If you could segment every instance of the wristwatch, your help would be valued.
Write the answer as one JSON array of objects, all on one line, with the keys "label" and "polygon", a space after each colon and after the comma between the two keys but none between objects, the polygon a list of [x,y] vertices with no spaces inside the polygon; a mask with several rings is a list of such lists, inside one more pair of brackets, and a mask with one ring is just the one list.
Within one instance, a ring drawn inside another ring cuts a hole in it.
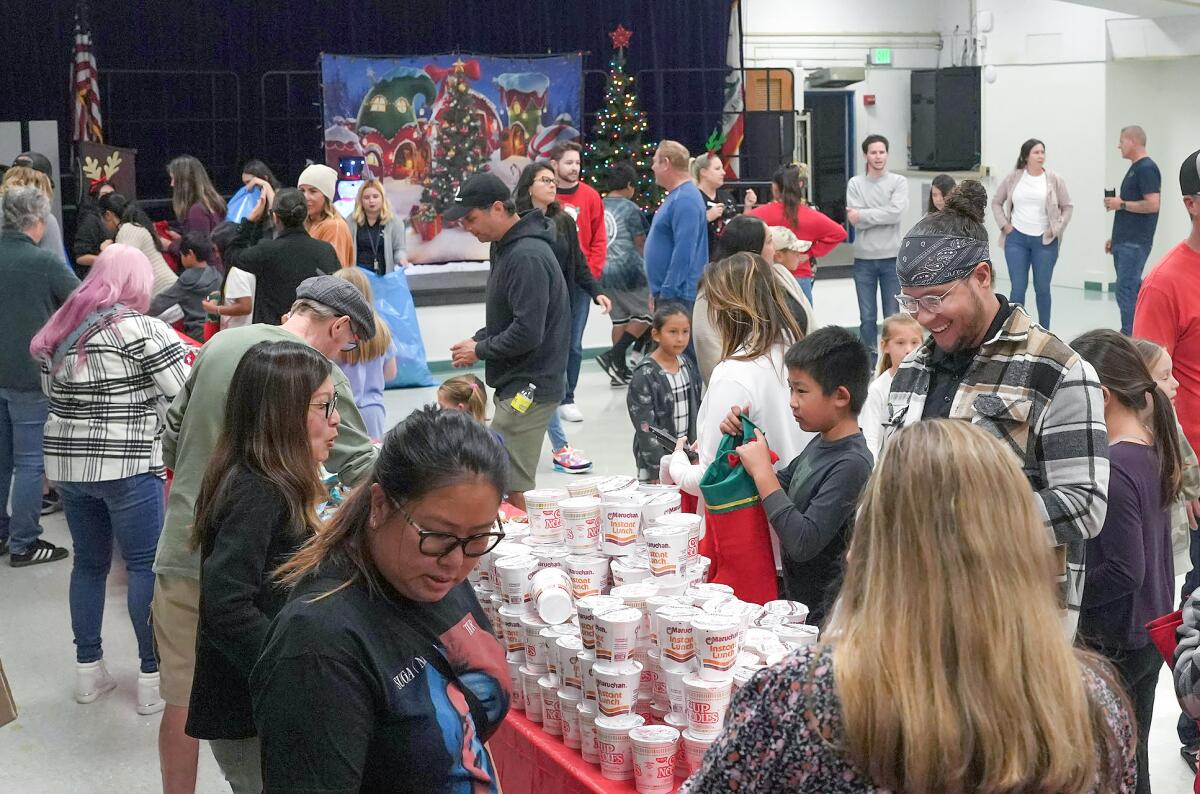
[{"label": "wristwatch", "polygon": [[1119,208],[1122,211],[1127,211],[1127,206],[1125,201],[1121,201]]}]

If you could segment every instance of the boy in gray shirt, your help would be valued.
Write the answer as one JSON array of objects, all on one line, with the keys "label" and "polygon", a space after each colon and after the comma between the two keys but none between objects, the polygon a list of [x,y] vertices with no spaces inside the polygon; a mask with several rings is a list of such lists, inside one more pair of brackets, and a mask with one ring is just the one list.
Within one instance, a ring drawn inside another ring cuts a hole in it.
[{"label": "boy in gray shirt", "polygon": [[[817,330],[789,349],[785,357],[793,414],[803,431],[820,433],[786,468],[777,473],[773,470],[765,437],[757,430],[757,439],[736,449],[746,471],[753,477],[772,528],[780,543],[785,597],[809,606],[809,623],[822,625],[841,582],[843,559],[855,517],[855,505],[873,467],[873,458],[858,425],[858,414],[867,396],[870,367],[868,352],[852,333],[834,325]],[[722,432],[741,431],[736,410],[722,423]]]},{"label": "boy in gray shirt", "polygon": [[847,187],[847,219],[855,227],[854,256],[854,276],[860,316],[860,338],[873,354],[876,348],[878,315],[875,294],[878,288],[884,318],[898,311],[895,295],[900,291],[896,273],[896,258],[899,250],[901,217],[908,205],[907,181],[904,177],[887,171],[888,141],[883,135],[869,135],[863,140],[862,149],[867,164],[866,175],[852,177]]}]

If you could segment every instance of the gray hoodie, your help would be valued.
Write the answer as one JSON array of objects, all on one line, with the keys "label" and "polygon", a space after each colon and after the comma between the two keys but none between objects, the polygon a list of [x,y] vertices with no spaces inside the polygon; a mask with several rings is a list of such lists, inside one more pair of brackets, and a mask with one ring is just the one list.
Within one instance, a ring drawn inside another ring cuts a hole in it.
[{"label": "gray hoodie", "polygon": [[897,257],[901,240],[900,225],[902,216],[908,205],[908,191],[906,178],[888,171],[878,178],[862,175],[852,177],[847,187],[846,206],[860,211],[859,223],[855,226],[856,236],[852,247],[855,259],[888,259]]},{"label": "gray hoodie", "polygon": [[212,265],[201,268],[184,268],[175,283],[156,295],[151,302],[148,314],[157,317],[177,304],[183,312],[184,333],[195,340],[203,342],[205,315],[201,303],[210,293],[219,291],[222,283],[221,275]]}]

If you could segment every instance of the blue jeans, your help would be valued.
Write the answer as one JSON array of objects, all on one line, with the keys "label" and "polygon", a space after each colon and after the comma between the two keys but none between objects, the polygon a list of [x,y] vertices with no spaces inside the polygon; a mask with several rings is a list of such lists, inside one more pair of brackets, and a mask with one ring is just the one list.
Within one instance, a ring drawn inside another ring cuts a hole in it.
[{"label": "blue jeans", "polygon": [[1119,243],[1114,241],[1112,247],[1117,283],[1116,298],[1120,312],[1122,333],[1131,336],[1136,303],[1141,286],[1143,270],[1151,249],[1151,243]]},{"label": "blue jeans", "polygon": [[878,316],[875,295],[877,288],[885,317],[898,313],[898,305],[895,297],[900,291],[895,258],[881,259],[861,259],[855,258],[853,269],[860,319],[860,337],[867,349],[874,352],[877,348],[878,328]]},{"label": "blue jeans", "polygon": [[71,618],[78,663],[94,662],[102,658],[101,632],[107,578],[110,567],[114,539],[119,546],[128,575],[127,608],[137,640],[142,673],[157,671],[149,619],[155,579],[152,568],[164,515],[164,481],[149,473],[116,480],[97,482],[61,482],[57,484],[63,499],[64,512],[73,541],[74,553],[69,595]]},{"label": "blue jeans", "polygon": [[[0,389],[0,540],[8,540],[11,554],[23,554],[29,551],[41,536],[40,515],[44,467],[43,448],[43,433],[48,414],[48,398],[39,390]],[[11,515],[8,509],[10,494],[12,503]]]},{"label": "blue jeans", "polygon": [[1039,324],[1046,329],[1050,329],[1051,305],[1051,279],[1059,251],[1059,239],[1055,240],[1048,245],[1043,244],[1041,236],[1030,236],[1013,229],[1005,240],[1004,251],[1011,283],[1010,301],[1024,306],[1028,284],[1030,267],[1032,269]]},{"label": "blue jeans", "polygon": [[566,392],[561,404],[574,404],[574,392],[579,379],[582,361],[582,339],[590,313],[591,297],[580,288],[575,286],[571,298],[572,307],[570,348],[568,356]]},{"label": "blue jeans", "polygon": [[552,452],[561,449],[567,445],[568,441],[560,418],[556,409],[552,414],[550,422],[547,429],[547,433],[552,443]]},{"label": "blue jeans", "polygon": [[796,279],[802,291],[808,300],[810,306],[814,304],[813,297],[813,277],[801,277],[797,276]]}]

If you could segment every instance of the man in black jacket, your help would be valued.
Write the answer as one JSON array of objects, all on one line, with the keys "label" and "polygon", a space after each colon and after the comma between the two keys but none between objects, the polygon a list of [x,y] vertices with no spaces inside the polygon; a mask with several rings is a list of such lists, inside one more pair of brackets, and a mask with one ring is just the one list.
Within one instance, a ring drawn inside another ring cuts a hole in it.
[{"label": "man in black jacket", "polygon": [[[484,360],[486,381],[495,391],[495,412],[491,427],[503,438],[510,456],[510,503],[524,510],[524,492],[535,487],[536,470],[546,429],[564,393],[571,316],[564,277],[552,249],[554,230],[541,211],[535,209],[518,218],[506,185],[493,174],[477,174],[461,187],[444,215],[447,220],[462,220],[465,229],[491,246],[491,265],[486,292],[486,325],[473,338],[459,342],[451,350],[454,367],[468,367]],[[532,406],[514,398],[531,384],[535,387]]]}]

